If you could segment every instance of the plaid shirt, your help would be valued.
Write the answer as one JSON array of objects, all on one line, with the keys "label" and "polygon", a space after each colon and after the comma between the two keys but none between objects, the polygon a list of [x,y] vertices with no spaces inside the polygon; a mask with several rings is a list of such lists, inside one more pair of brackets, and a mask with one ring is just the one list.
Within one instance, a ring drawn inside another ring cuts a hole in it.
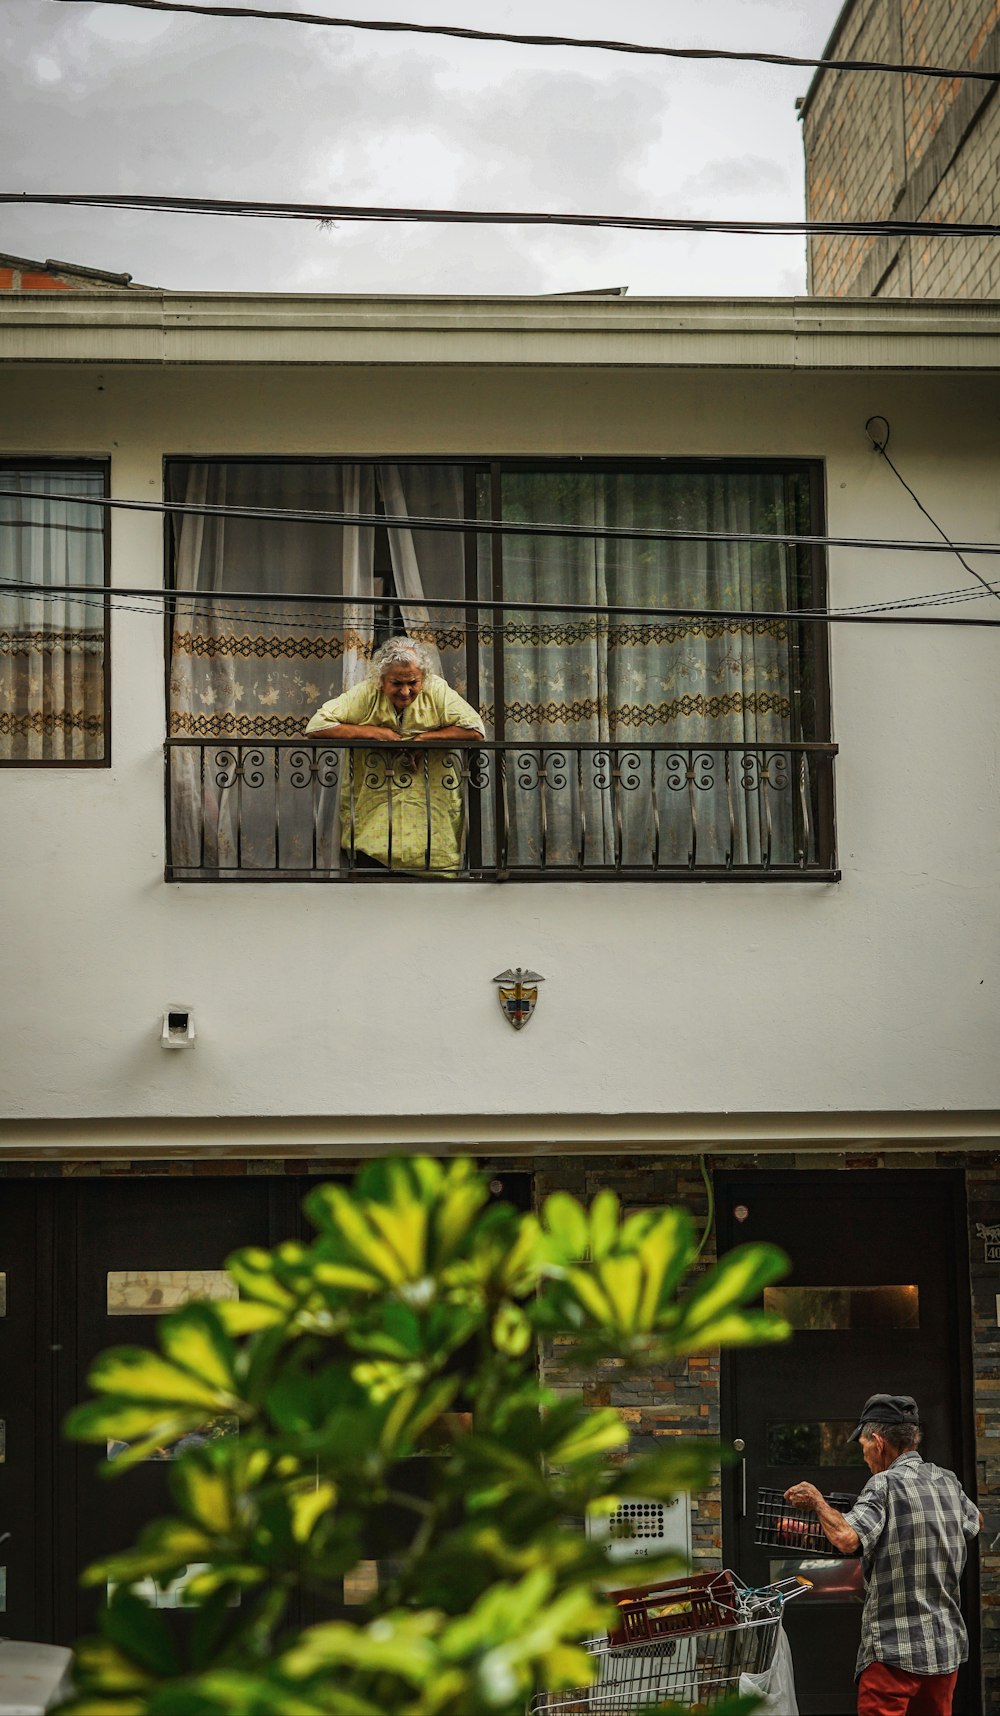
[{"label": "plaid shirt", "polygon": [[966,1562],[967,1542],[979,1532],[978,1510],[963,1491],[955,1475],[924,1460],[914,1451],[898,1456],[887,1470],[870,1478],[852,1509],[843,1516],[859,1537],[866,1594],[856,1675],[873,1662],[885,1663],[915,1674],[950,1674],[968,1657],[968,1637],[959,1606],[959,1581]]}]

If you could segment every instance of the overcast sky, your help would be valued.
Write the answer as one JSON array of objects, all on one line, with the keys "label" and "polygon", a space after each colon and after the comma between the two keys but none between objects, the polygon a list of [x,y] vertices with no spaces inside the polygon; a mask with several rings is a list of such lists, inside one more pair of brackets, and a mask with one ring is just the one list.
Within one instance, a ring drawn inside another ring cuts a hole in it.
[{"label": "overcast sky", "polygon": [[[800,218],[804,212],[801,134],[794,101],[809,85],[807,70],[649,60],[604,53],[373,34],[276,22],[157,15],[88,1],[0,0],[0,189],[12,191],[132,192],[257,199],[748,218]],[[608,231],[319,226],[42,207],[0,208],[0,251],[72,260],[171,289],[352,292],[555,292],[623,285],[636,295],[788,295],[805,291],[805,239],[669,236]],[[842,0],[476,0],[291,0],[295,9],[695,46],[726,46],[816,55],[826,44]]]}]

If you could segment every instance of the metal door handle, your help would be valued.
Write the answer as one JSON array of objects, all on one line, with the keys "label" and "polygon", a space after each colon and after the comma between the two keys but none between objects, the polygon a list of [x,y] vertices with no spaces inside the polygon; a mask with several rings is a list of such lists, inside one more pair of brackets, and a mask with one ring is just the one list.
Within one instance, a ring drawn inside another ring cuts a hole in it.
[{"label": "metal door handle", "polygon": [[[739,1516],[742,1518],[746,1517],[747,1509],[747,1483],[746,1460],[744,1456],[740,1461],[740,1499]],[[746,1446],[743,1438],[735,1438],[733,1446],[736,1451],[742,1455]]]}]

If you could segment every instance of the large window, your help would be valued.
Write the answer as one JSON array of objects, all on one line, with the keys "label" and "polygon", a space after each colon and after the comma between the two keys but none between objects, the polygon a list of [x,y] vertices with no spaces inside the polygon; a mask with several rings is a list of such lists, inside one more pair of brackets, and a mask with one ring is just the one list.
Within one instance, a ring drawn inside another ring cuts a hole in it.
[{"label": "large window", "polygon": [[[829,756],[809,756],[829,741],[825,629],[790,615],[825,603],[823,559],[816,549],[744,538],[821,533],[818,470],[807,462],[310,462],[173,460],[167,466],[168,499],[182,505],[345,514],[339,523],[202,513],[172,515],[169,550],[178,599],[171,632],[169,735],[188,752],[174,755],[171,836],[175,871],[344,869],[328,804],[303,819],[300,789],[282,774],[277,748],[248,770],[240,747],[297,740],[317,705],[363,678],[372,652],[386,632],[407,632],[427,645],[446,680],[480,710],[488,743],[460,783],[468,799],[467,873],[747,871],[830,868],[829,796],[819,780]],[[204,742],[234,744],[231,770],[205,765]],[[345,773],[333,767],[312,783],[330,799],[344,790]],[[419,527],[431,519],[468,521],[465,531]],[[505,533],[481,529],[488,520],[517,528]],[[671,541],[642,533],[681,532]]]},{"label": "large window", "polygon": [[0,761],[9,764],[105,765],[110,759],[108,693],[107,564],[107,532],[102,509],[86,502],[106,493],[106,466],[86,462],[0,464]]}]

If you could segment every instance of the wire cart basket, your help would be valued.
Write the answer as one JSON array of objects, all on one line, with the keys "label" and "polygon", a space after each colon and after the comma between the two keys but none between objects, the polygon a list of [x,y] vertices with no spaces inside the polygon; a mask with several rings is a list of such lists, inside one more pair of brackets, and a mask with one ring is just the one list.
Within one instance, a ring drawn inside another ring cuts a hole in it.
[{"label": "wire cart basket", "polygon": [[[756,1545],[791,1552],[842,1559],[841,1552],[834,1548],[823,1532],[814,1513],[795,1508],[785,1499],[782,1491],[760,1487],[757,1494],[757,1506],[754,1541]],[[857,1503],[857,1496],[831,1492],[823,1499],[843,1514]]]},{"label": "wire cart basket", "polygon": [[[782,1603],[808,1584],[795,1578],[752,1592],[730,1572],[662,1583],[643,1592],[611,1593],[623,1611],[633,1612],[627,1643],[612,1642],[623,1637],[621,1625],[609,1636],[587,1641],[587,1649],[596,1660],[597,1674],[591,1686],[538,1694],[528,1716],[630,1716],[633,1712],[671,1702],[708,1707],[739,1691],[742,1675],[766,1675],[774,1662],[782,1620]],[[646,1612],[646,1630],[643,1634],[635,1617],[640,1608]]]}]

